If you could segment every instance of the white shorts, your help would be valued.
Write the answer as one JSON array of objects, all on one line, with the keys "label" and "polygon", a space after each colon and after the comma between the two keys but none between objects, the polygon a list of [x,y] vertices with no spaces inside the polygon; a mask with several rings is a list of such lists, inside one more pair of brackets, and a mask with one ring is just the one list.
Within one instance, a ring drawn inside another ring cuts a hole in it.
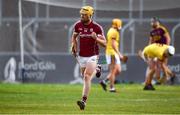
[{"label": "white shorts", "polygon": [[88,57],[84,57],[78,56],[78,60],[79,60],[80,67],[86,67],[86,64],[90,62],[95,62],[97,65],[98,61],[98,56],[96,55],[94,56]]},{"label": "white shorts", "polygon": [[[111,64],[112,55],[106,55],[106,60],[107,64]],[[114,55],[115,57],[115,63],[117,64],[121,64],[121,63],[120,59],[118,55]]]}]

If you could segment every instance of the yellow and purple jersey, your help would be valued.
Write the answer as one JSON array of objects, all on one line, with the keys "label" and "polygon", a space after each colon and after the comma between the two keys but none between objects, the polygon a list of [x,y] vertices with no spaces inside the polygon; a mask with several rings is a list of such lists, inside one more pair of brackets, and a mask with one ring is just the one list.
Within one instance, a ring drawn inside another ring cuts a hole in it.
[{"label": "yellow and purple jersey", "polygon": [[107,38],[106,53],[108,55],[115,55],[116,53],[112,46],[112,41],[113,39],[117,42],[115,42],[115,47],[119,48],[119,44],[120,36],[118,30],[114,28],[110,28],[107,33]]},{"label": "yellow and purple jersey", "polygon": [[154,43],[167,44],[167,38],[165,36],[166,33],[168,33],[167,29],[161,25],[161,26],[157,28],[152,30],[150,33],[150,38],[151,36]]},{"label": "yellow and purple jersey", "polygon": [[168,49],[168,45],[163,44],[153,43],[153,44],[146,46],[143,51],[143,54],[149,58],[155,58],[155,57],[159,59],[159,60],[163,60],[164,57],[163,56],[164,52]]}]

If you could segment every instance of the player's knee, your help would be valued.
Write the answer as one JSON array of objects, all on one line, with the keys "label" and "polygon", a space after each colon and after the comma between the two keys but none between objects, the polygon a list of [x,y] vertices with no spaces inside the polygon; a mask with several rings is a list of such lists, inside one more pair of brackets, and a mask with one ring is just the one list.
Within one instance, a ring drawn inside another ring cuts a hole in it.
[{"label": "player's knee", "polygon": [[153,65],[150,65],[149,68],[152,70],[157,68]]},{"label": "player's knee", "polygon": [[91,75],[90,74],[85,72],[84,75],[84,80],[87,81],[91,80]]},{"label": "player's knee", "polygon": [[117,66],[116,65],[113,71],[115,75],[121,74],[120,73],[121,71],[121,67]]},{"label": "player's knee", "polygon": [[120,74],[121,72],[121,67],[118,67],[117,72],[116,70],[116,74]]},{"label": "player's knee", "polygon": [[156,70],[154,69],[156,68],[152,68],[150,72],[152,75],[154,74]]},{"label": "player's knee", "polygon": [[119,69],[117,69],[115,73],[116,77],[119,73],[120,75],[121,70]]}]

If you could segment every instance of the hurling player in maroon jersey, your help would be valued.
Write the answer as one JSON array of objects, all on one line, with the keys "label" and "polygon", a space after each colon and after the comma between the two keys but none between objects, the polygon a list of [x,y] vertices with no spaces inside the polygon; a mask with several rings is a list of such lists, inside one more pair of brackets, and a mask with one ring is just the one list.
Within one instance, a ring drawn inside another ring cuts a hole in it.
[{"label": "hurling player in maroon jersey", "polygon": [[[95,73],[98,73],[97,66],[99,51],[99,45],[106,47],[106,41],[102,27],[94,21],[93,22],[92,18],[94,11],[92,7],[90,6],[85,6],[81,8],[80,13],[80,17],[81,19],[74,24],[74,29],[72,37],[72,43],[71,50],[73,54],[76,58],[79,64],[80,64],[81,72],[83,77],[84,83],[82,94],[82,99],[78,101],[77,100],[77,104],[81,110],[84,110],[85,108],[87,99],[90,91],[91,83],[92,78]],[[99,70],[101,69],[99,66]]]}]

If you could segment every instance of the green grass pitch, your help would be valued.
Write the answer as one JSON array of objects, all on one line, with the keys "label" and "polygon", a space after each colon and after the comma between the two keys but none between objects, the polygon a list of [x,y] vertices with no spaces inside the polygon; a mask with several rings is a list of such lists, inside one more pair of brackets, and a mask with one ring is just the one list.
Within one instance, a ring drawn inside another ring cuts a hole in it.
[{"label": "green grass pitch", "polygon": [[156,91],[143,91],[143,86],[139,84],[126,84],[116,85],[118,92],[116,93],[104,92],[98,84],[93,84],[91,90],[87,105],[84,111],[79,110],[75,102],[80,99],[82,90],[82,85],[55,84],[4,84],[0,83],[0,114],[180,114],[180,86],[168,86],[164,85],[160,86],[156,86]]}]

